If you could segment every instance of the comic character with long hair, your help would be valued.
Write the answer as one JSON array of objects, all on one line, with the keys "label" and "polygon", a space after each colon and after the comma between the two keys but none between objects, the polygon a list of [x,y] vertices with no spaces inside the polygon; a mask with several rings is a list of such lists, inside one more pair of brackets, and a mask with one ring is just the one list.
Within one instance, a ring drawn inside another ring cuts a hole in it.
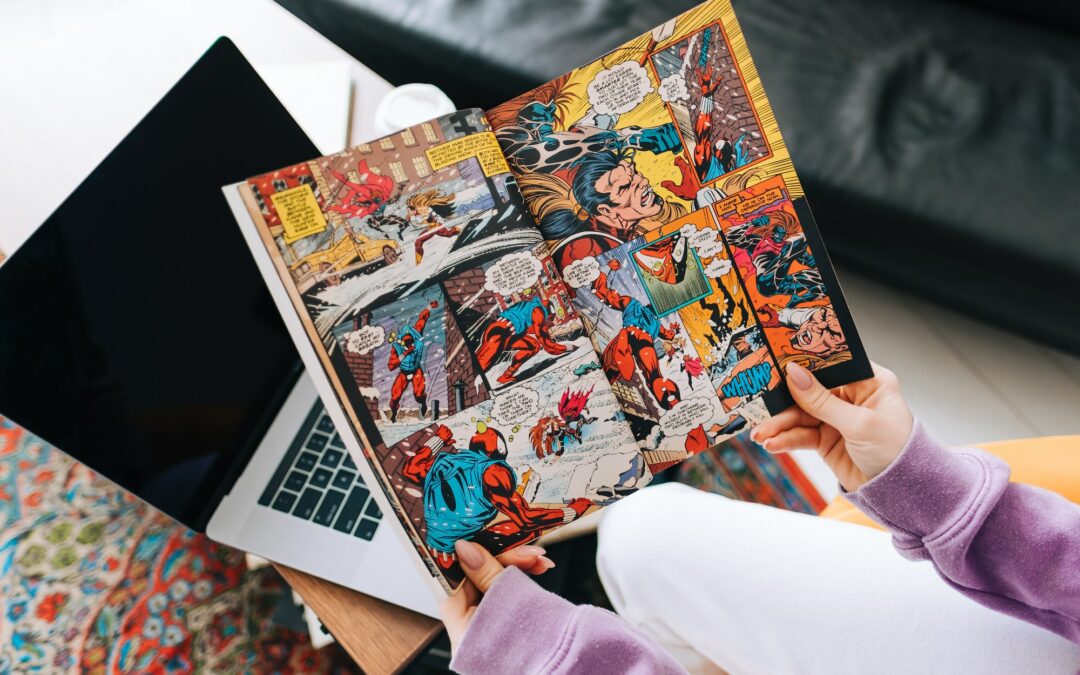
[{"label": "comic character with long hair", "polygon": [[824,359],[849,349],[834,308],[830,305],[792,308],[767,305],[757,310],[764,328],[785,328],[791,330],[789,343],[795,351]]},{"label": "comic character with long hair", "polygon": [[[456,559],[454,544],[458,539],[471,540],[492,550],[500,550],[535,539],[549,528],[571,522],[584,514],[594,502],[583,498],[572,499],[564,508],[533,507],[518,491],[518,476],[507,461],[507,444],[502,432],[480,421],[466,448],[456,448],[451,429],[439,424],[435,434],[416,450],[407,452],[409,456],[402,470],[403,477],[422,488],[427,546],[440,569],[456,583],[461,578],[454,565]],[[500,516],[505,516],[504,520],[491,524]]]},{"label": "comic character with long hair", "polygon": [[561,456],[570,440],[581,443],[583,428],[597,419],[586,414],[588,400],[593,390],[591,386],[587,391],[572,391],[568,389],[562,393],[558,406],[558,415],[542,416],[530,431],[530,441],[538,459],[542,459],[548,455]]},{"label": "comic character with long hair", "polygon": [[454,195],[445,195],[433,188],[409,197],[406,203],[409,220],[424,231],[414,240],[414,247],[417,265],[423,260],[425,242],[435,236],[450,237],[460,234],[461,230],[458,226],[446,226],[444,219],[454,216]]},{"label": "comic character with long hair", "polygon": [[[392,179],[370,170],[365,159],[357,164],[358,182],[353,182],[340,172],[331,169],[330,174],[341,183],[339,189],[345,192],[339,199],[339,203],[327,206],[325,210],[338,213],[344,216],[361,218],[380,212],[390,200],[395,184]],[[337,191],[332,191],[332,197],[337,195]]]},{"label": "comic character with long hair", "polygon": [[396,422],[402,396],[411,382],[414,397],[419,406],[419,414],[422,419],[427,413],[426,380],[423,368],[426,347],[423,332],[430,315],[431,308],[438,307],[437,301],[431,301],[430,307],[421,311],[416,321],[412,326],[406,325],[398,332],[393,332],[387,337],[391,348],[387,365],[391,372],[395,369],[399,371],[392,385],[389,405],[391,422]]},{"label": "comic character with long hair", "polygon": [[[825,297],[825,285],[796,216],[777,208],[724,232],[728,241],[735,250],[734,257],[745,278],[754,277],[757,289],[763,296],[784,295],[789,296],[787,307],[793,307]],[[791,271],[791,266],[796,262],[805,267],[797,271]]]},{"label": "comic character with long hair", "polygon": [[483,332],[480,345],[475,353],[480,369],[486,372],[500,355],[507,351],[514,352],[511,363],[496,380],[500,383],[508,384],[516,381],[516,373],[525,363],[542,349],[548,354],[559,355],[567,351],[569,346],[556,341],[549,333],[549,311],[543,298],[537,293],[500,312],[488,325]]}]

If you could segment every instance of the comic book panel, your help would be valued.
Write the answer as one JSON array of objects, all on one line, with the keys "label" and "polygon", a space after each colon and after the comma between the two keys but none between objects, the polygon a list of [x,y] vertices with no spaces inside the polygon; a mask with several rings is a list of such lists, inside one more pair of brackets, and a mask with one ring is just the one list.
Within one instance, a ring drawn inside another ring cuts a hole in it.
[{"label": "comic book panel", "polygon": [[539,236],[481,112],[475,109],[454,113],[341,152],[251,179],[247,181],[294,284],[326,344],[330,342],[329,332],[342,316],[391,297],[403,296],[410,288],[476,264],[480,260],[534,244]]},{"label": "comic book panel", "polygon": [[623,420],[620,406],[595,364],[592,352],[581,352],[555,370],[495,393],[492,398],[420,428],[393,444],[376,446],[375,453],[396,498],[395,503],[415,545],[430,570],[448,590],[463,579],[453,545],[459,538],[475,541],[495,553],[536,539],[546,532],[636,491],[651,479],[651,474]]},{"label": "comic book panel", "polygon": [[487,388],[499,389],[530,378],[552,366],[575,351],[592,347],[545,245],[540,241],[531,249],[505,255],[490,262],[447,278],[443,284],[465,345],[459,358],[472,359]]},{"label": "comic book panel", "polygon": [[755,177],[783,174],[801,197],[797,177],[731,7],[728,2],[708,2],[617,48],[602,57],[492,109],[486,113],[525,198],[562,269],[575,260],[596,255],[744,188]]},{"label": "comic book panel", "polygon": [[730,246],[735,264],[760,318],[766,341],[781,368],[793,359],[813,371],[851,360],[852,354],[805,232],[782,177],[775,177],[756,184],[714,206],[724,234]]},{"label": "comic book panel", "polygon": [[678,129],[688,156],[692,157],[695,176],[700,184],[708,184],[750,164],[768,158],[770,152],[741,73],[720,23],[714,23],[651,55],[650,60],[660,79],[660,96],[667,104]]},{"label": "comic book panel", "polygon": [[[419,292],[344,321],[334,328],[333,334],[347,364],[348,373],[377,426],[384,443],[393,443],[435,420],[461,409],[461,373],[452,366],[452,355],[461,348],[453,339],[456,327],[447,307],[446,299],[439,285],[432,285]],[[487,397],[487,389],[482,386],[472,392],[474,401]],[[469,387],[475,386],[470,378]]]}]

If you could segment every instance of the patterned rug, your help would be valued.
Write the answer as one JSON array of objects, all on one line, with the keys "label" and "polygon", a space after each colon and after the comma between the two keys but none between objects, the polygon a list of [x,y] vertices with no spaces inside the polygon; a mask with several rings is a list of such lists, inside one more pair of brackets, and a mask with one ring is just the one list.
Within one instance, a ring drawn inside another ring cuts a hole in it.
[{"label": "patterned rug", "polygon": [[718,447],[685,461],[678,467],[675,480],[703,490],[721,494],[730,498],[760,503],[798,512],[817,514],[827,505],[824,499],[792,458],[786,454],[772,455],[744,435],[735,437]]},{"label": "patterned rug", "polygon": [[355,668],[340,648],[312,649],[307,633],[276,624],[272,617],[290,588],[270,567],[248,572],[242,552],[214,543],[184,527],[10,422],[0,419],[0,675],[14,672],[161,673],[310,673],[355,672]]}]

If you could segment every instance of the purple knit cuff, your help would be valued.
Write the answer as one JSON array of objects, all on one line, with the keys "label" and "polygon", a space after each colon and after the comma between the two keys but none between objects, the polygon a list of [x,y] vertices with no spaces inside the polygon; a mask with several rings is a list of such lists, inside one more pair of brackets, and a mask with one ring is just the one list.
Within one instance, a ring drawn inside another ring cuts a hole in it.
[{"label": "purple knit cuff", "polygon": [[[573,616],[578,607],[566,600],[543,589],[520,570],[514,567],[509,567],[497,577],[480,603],[454,655],[450,666],[453,671],[467,675],[478,673],[521,673],[542,672],[546,663],[559,653],[568,632],[574,625]],[[523,639],[527,635],[536,639]]]},{"label": "purple knit cuff", "polygon": [[968,522],[981,510],[992,507],[1008,479],[1010,469],[1004,462],[981,451],[969,449],[953,452],[934,441],[917,420],[907,443],[899,455],[888,468],[855,491],[844,495],[866,514],[898,535],[900,545],[906,535],[924,543]]}]

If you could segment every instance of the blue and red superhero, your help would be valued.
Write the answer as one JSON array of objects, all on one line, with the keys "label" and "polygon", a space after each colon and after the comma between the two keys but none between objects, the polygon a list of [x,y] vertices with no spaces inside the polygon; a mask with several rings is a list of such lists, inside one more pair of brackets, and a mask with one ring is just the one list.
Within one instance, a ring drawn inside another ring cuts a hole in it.
[{"label": "blue and red superhero", "polygon": [[698,62],[694,69],[700,94],[700,101],[693,128],[695,136],[694,161],[701,183],[707,183],[749,162],[745,132],[733,143],[726,138],[713,142],[712,114],[714,108],[713,95],[721,82],[713,77],[708,64],[708,59],[712,28],[706,28],[703,34],[703,41]]},{"label": "blue and red superhero", "polygon": [[426,347],[423,332],[430,315],[431,309],[438,306],[437,301],[432,301],[429,307],[422,310],[414,324],[403,326],[400,333],[392,332],[388,339],[391,348],[387,367],[392,371],[396,369],[399,371],[392,385],[389,405],[391,422],[396,422],[397,415],[402,397],[411,381],[414,398],[418,404],[421,418],[427,414],[426,391],[426,381],[423,369]]},{"label": "blue and red superhero", "polygon": [[515,375],[522,365],[542,350],[549,354],[558,355],[566,352],[569,347],[556,341],[549,333],[549,311],[538,293],[500,312],[485,329],[476,356],[481,370],[486,372],[499,355],[507,351],[514,351],[511,363],[497,379],[499,383],[508,384],[516,381]]},{"label": "blue and red superhero", "polygon": [[491,550],[501,550],[536,539],[547,529],[570,522],[585,514],[593,502],[583,498],[574,499],[562,508],[533,507],[517,490],[517,472],[506,462],[507,448],[504,434],[480,421],[466,448],[456,448],[451,429],[443,425],[406,461],[401,473],[405,478],[422,488],[425,520],[425,541],[439,568],[456,583],[461,577],[455,565],[454,543],[459,539],[471,540]]},{"label": "blue and red superhero", "polygon": [[[638,369],[660,406],[665,409],[670,409],[680,401],[680,393],[677,385],[661,373],[655,342],[659,337],[668,340],[674,338],[679,328],[677,322],[663,327],[652,307],[644,305],[634,297],[623,295],[607,285],[607,272],[601,272],[593,284],[593,293],[607,306],[622,313],[622,328],[605,349],[602,358],[602,365],[609,380],[630,382]],[[608,261],[608,267],[613,272],[619,270],[621,266],[618,260],[614,258]]]}]

